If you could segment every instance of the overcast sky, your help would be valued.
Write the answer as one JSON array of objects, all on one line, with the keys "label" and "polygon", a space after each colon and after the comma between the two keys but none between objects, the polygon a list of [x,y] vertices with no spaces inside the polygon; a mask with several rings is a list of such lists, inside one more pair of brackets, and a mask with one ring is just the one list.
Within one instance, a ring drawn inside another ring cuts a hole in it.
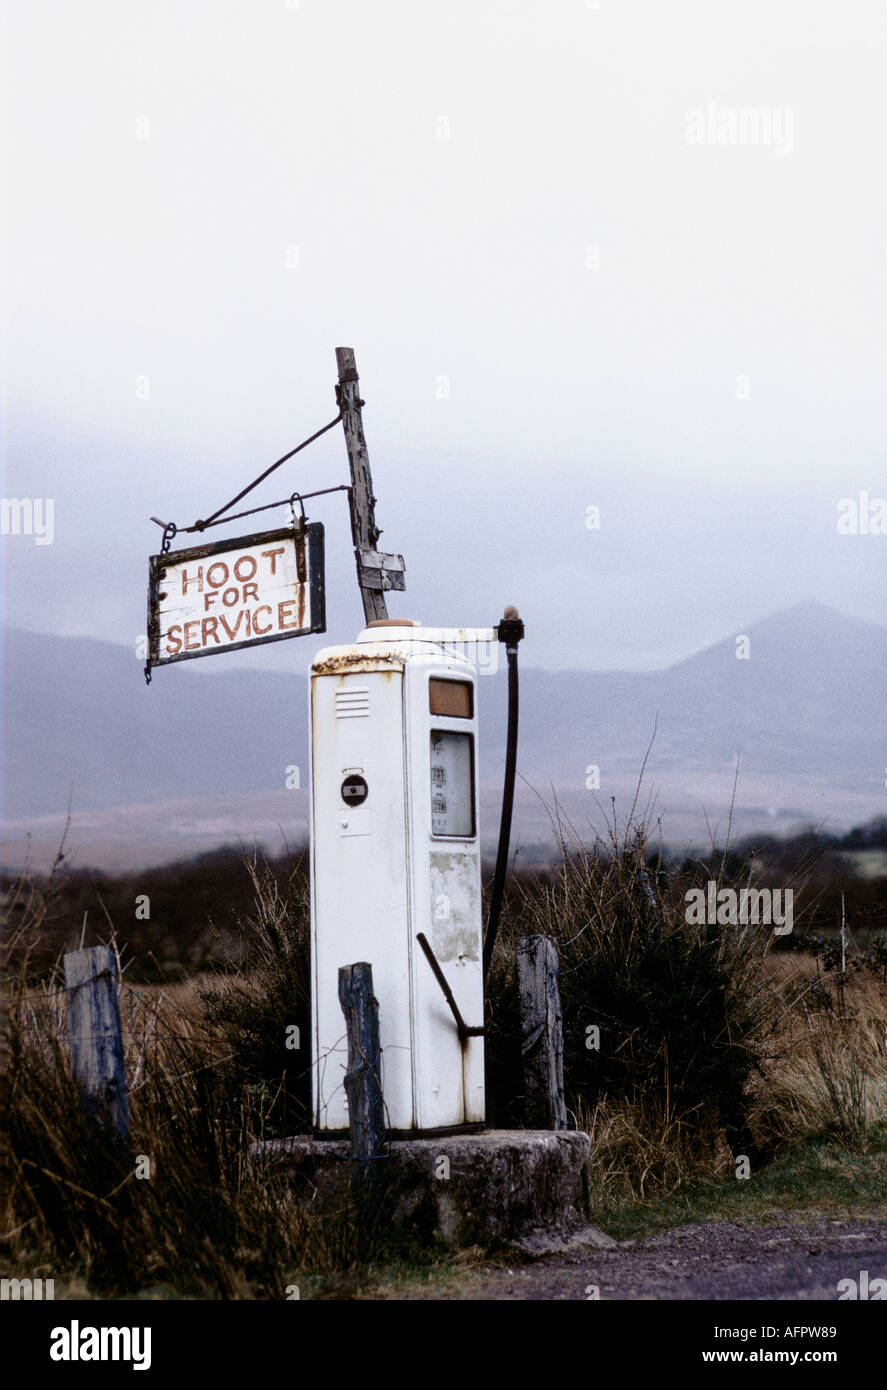
[{"label": "overcast sky", "polygon": [[[884,389],[887,360],[887,6],[879,0],[676,0],[456,0],[444,5],[390,0],[150,0],[14,0],[9,6],[9,222],[4,497],[54,499],[53,544],[5,535],[6,622],[35,630],[133,644],[144,628],[148,555],[160,548],[152,513],[185,525],[217,508],[276,457],[334,416],[335,346],[356,348],[383,548],[405,554],[408,586],[389,611],[438,625],[489,624],[513,601],[527,621],[526,663],[548,667],[645,668],[663,665],[795,602],[815,598],[862,619],[885,622],[887,536],[837,533],[839,499],[887,496]],[[362,624],[344,501],[337,496],[308,506],[328,530],[328,634],[195,664],[301,669],[322,642],[350,641]],[[345,445],[337,429],[256,492],[255,503],[347,480]]]}]

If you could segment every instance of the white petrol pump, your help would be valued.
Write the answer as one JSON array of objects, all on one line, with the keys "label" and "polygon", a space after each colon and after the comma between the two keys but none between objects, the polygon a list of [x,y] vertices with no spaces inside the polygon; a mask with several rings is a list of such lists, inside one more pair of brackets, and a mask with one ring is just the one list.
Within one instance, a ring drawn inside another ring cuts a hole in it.
[{"label": "white petrol pump", "polygon": [[345,1022],[338,996],[338,968],[355,961],[369,961],[378,1005],[386,1125],[394,1133],[480,1126],[485,1120],[483,1019],[484,965],[478,801],[476,667],[450,644],[496,639],[495,630],[439,630],[390,619],[369,624],[353,645],[322,649],[311,666],[311,873],[313,1112],[317,1132],[346,1131],[350,1122],[343,1081],[347,1063]]}]

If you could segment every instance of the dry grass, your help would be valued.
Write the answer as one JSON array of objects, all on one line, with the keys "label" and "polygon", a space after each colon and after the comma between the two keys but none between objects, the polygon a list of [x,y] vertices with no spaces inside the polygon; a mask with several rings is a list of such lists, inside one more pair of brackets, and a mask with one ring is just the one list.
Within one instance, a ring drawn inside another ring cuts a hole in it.
[{"label": "dry grass", "polygon": [[[293,1284],[405,1255],[403,1244],[388,1228],[382,1204],[354,1190],[346,1173],[339,1191],[305,1195],[249,1157],[250,1145],[264,1137],[274,1088],[254,1082],[247,1055],[252,1035],[271,1048],[285,1087],[287,1060],[284,1023],[291,1017],[290,977],[305,931],[287,919],[288,907],[257,872],[256,885],[260,938],[254,976],[234,974],[210,988],[122,988],[121,1014],[131,1113],[131,1141],[126,1153],[107,1144],[87,1120],[68,1066],[64,993],[59,972],[34,989],[24,971],[7,980],[5,1029],[3,1219],[4,1270],[27,1275],[45,1265],[62,1280],[85,1283],[93,1294],[110,1295],[158,1287],[173,1297],[282,1298]],[[29,925],[38,929],[43,913],[37,901]],[[240,1036],[239,1020],[249,1022],[250,1037]]]},{"label": "dry grass", "polygon": [[[734,1179],[737,1156],[747,1154],[755,1172],[793,1146],[822,1139],[861,1154],[874,1150],[887,1118],[887,987],[873,959],[856,954],[853,969],[826,969],[817,957],[773,949],[773,934],[757,928],[687,928],[682,895],[691,882],[671,879],[649,847],[645,827],[634,822],[588,849],[556,816],[554,824],[562,859],[554,874],[523,882],[494,965],[491,1041],[494,1059],[518,1042],[517,1023],[505,1004],[515,991],[515,937],[535,931],[554,936],[560,946],[566,1092],[576,1123],[593,1137],[592,1185],[601,1200],[648,1202],[700,1182]],[[751,866],[722,851],[698,866],[701,880],[712,877],[719,886],[755,886]],[[585,1029],[590,1022],[601,1025],[600,1053],[586,1051]]]},{"label": "dry grass", "polygon": [[[249,928],[257,945],[250,962],[232,961],[225,975],[168,986],[122,986],[121,1010],[132,1117],[131,1152],[109,1152],[86,1121],[67,1063],[65,1004],[59,975],[30,984],[21,939],[15,943],[21,967],[7,983],[4,1035],[4,1268],[27,1276],[41,1269],[99,1294],[159,1289],[174,1297],[283,1298],[292,1283],[334,1298],[383,1263],[403,1269],[418,1258],[388,1227],[383,1206],[356,1197],[348,1181],[321,1200],[248,1160],[249,1144],[271,1134],[305,1128],[307,1093],[308,909],[301,881],[283,885],[254,860],[248,865],[256,907]],[[535,931],[553,934],[560,946],[568,1101],[577,1124],[593,1137],[592,1184],[599,1202],[645,1204],[692,1189],[693,1182],[732,1177],[736,1152],[754,1152],[756,1165],[820,1135],[864,1155],[887,1124],[887,985],[862,967],[841,983],[813,957],[773,952],[766,932],[690,928],[638,826],[587,852],[565,842],[558,872],[517,888],[495,953],[489,986],[488,1049],[492,1123],[520,1123],[521,1072],[515,984],[515,937]],[[38,935],[48,910],[46,897],[23,881],[17,917]],[[597,1022],[603,1031],[600,1053],[586,1048],[586,1027]],[[285,1049],[286,1028],[301,1027],[304,1051]],[[135,1178],[136,1155],[149,1158],[151,1178]]]},{"label": "dry grass", "polygon": [[[831,1210],[831,1171],[844,1154],[863,1161],[856,1181],[865,1209],[884,1209],[883,1152],[887,1126],[887,989],[882,981],[860,971],[845,985],[843,1010],[825,1002],[834,979],[813,956],[782,952],[767,957],[763,971],[777,1011],[769,1058],[749,1084],[749,1128],[766,1165],[753,1164],[754,1175],[765,1173],[774,1157],[774,1195],[781,1206],[795,1202],[801,1210],[823,1199]],[[745,1185],[734,1183],[737,1154],[722,1129],[706,1133],[670,1112],[654,1094],[646,1104],[613,1097],[577,1107],[576,1121],[592,1138],[591,1176],[597,1217],[605,1223],[609,1215],[633,1234],[639,1218],[630,1207],[672,1209],[668,1200],[688,1191],[688,1209],[674,1208],[673,1216],[687,1219],[704,1202],[707,1219],[715,1219],[719,1200],[710,1184],[722,1182],[727,1205]],[[796,1185],[790,1179],[793,1153],[798,1155]],[[740,1209],[754,1211],[756,1200],[751,1193]],[[766,1209],[769,1187],[761,1198]],[[732,1207],[721,1215],[736,1217]]]},{"label": "dry grass", "polygon": [[[686,923],[684,900],[650,849],[645,826],[631,821],[623,832],[613,826],[608,840],[586,848],[557,825],[562,859],[554,872],[522,883],[494,959],[490,982],[490,1053],[500,1078],[519,1075],[519,1021],[514,1015],[516,937],[535,932],[553,936],[559,945],[567,1101],[578,1121],[594,1131],[604,1172],[637,1194],[668,1187],[697,1165],[722,1163],[725,1143],[733,1153],[755,1147],[750,1127],[750,1085],[778,1052],[778,1002],[767,982],[766,965],[773,935],[758,928],[701,927]],[[599,1046],[587,1032],[599,1028]]]},{"label": "dry grass", "polygon": [[754,1089],[752,1121],[763,1142],[776,1151],[815,1135],[833,1136],[853,1150],[865,1150],[872,1129],[887,1118],[887,988],[874,974],[862,971],[853,974],[839,991],[839,972],[823,970],[817,958],[794,952],[770,960],[768,972],[771,986],[780,1003],[779,1051]]}]

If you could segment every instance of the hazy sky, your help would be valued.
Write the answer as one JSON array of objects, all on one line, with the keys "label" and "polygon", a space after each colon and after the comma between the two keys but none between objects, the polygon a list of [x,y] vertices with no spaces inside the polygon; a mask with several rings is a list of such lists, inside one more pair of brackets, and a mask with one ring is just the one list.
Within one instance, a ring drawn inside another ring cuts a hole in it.
[{"label": "hazy sky", "polygon": [[[838,535],[837,504],[844,497],[886,497],[884,381],[887,364],[887,6],[877,1],[590,0],[463,3],[169,0],[14,0],[8,7],[9,178],[4,497],[54,499],[53,542],[4,535],[7,623],[133,644],[143,630],[148,556],[160,547],[151,513],[185,525],[217,508],[270,462],[334,415],[335,345],[356,349],[383,546],[406,556],[408,593],[391,597],[390,612],[435,624],[489,624],[513,601],[528,622],[524,660],[530,665],[642,668],[665,664],[800,599],[818,599],[863,619],[885,622],[887,535]],[[328,530],[328,635],[195,664],[230,671],[232,662],[300,669],[322,642],[350,641],[362,623],[343,499],[308,506]],[[347,480],[343,438],[336,430],[262,486],[255,503]]]}]

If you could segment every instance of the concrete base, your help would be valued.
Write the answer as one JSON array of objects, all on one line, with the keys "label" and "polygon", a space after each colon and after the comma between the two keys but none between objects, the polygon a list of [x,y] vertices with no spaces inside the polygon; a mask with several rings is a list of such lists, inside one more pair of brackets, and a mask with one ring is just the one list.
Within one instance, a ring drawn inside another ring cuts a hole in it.
[{"label": "concrete base", "polygon": [[[575,1131],[490,1131],[392,1141],[385,1164],[386,1186],[392,1205],[392,1222],[422,1239],[439,1241],[450,1247],[507,1245],[530,1255],[545,1255],[584,1245],[610,1245],[616,1243],[589,1223],[588,1134]],[[295,1136],[255,1145],[252,1152],[274,1168],[283,1167],[294,1179],[314,1189],[334,1191],[351,1165],[349,1141]]]}]

